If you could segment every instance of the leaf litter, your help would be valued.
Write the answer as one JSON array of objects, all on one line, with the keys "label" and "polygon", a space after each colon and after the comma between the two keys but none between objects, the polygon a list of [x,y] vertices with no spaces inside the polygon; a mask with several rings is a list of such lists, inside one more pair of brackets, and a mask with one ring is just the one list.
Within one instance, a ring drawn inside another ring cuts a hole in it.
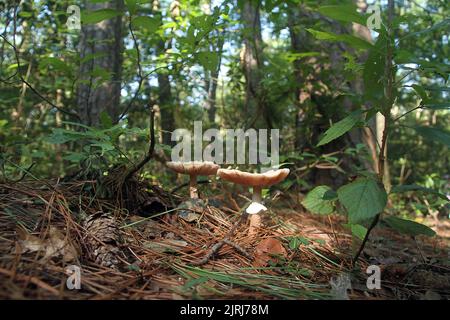
[{"label": "leaf litter", "polygon": [[[450,268],[446,259],[448,242],[441,239],[423,239],[418,249],[417,242],[384,228],[377,228],[356,271],[352,269],[351,261],[354,243],[348,229],[342,226],[344,220],[339,216],[317,216],[304,211],[299,205],[288,203],[289,207],[273,204],[273,211],[264,216],[265,225],[253,240],[247,236],[247,224],[240,225],[230,241],[251,254],[248,258],[227,242],[203,266],[196,266],[195,262],[205,257],[214,245],[222,240],[240,217],[235,200],[229,195],[217,200],[223,204],[218,207],[206,205],[199,219],[188,221],[178,216],[176,208],[169,208],[165,211],[155,212],[148,218],[131,215],[107,199],[94,198],[83,191],[88,181],[55,184],[48,182],[44,185],[25,181],[12,185],[0,185],[0,298],[35,299],[224,299],[444,299],[449,297],[448,281]],[[368,290],[365,285],[367,278],[366,267],[376,262],[381,264],[383,278],[381,290]],[[67,278],[66,267],[77,264],[81,270],[81,290],[69,290],[65,285]],[[100,263],[92,253],[91,238],[114,257],[114,265]],[[93,231],[87,230],[85,221],[102,215],[107,212],[108,228],[97,222]],[[335,280],[351,272],[350,283]],[[117,237],[108,237],[110,230],[117,230]],[[34,213],[27,216],[26,211]]]}]

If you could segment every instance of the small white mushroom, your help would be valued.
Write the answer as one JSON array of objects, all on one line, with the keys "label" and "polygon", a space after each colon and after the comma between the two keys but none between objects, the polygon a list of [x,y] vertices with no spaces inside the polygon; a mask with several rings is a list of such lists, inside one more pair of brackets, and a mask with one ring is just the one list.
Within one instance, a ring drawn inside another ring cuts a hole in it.
[{"label": "small white mushroom", "polygon": [[261,195],[262,187],[267,187],[278,183],[284,180],[288,175],[290,171],[287,169],[271,170],[261,174],[250,173],[237,170],[219,169],[216,174],[223,179],[238,184],[253,187],[252,202],[246,211],[249,214],[250,224],[248,236],[252,237],[256,234],[261,225],[261,218],[260,214],[268,209],[262,204],[262,197]]}]

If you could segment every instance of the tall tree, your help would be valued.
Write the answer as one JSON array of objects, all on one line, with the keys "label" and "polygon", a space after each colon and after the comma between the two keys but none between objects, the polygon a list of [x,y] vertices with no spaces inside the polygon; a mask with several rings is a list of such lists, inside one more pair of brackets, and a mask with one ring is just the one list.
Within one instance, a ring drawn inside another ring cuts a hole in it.
[{"label": "tall tree", "polygon": [[[300,150],[306,145],[305,132],[308,126],[304,122],[307,116],[306,101],[310,96],[306,89],[307,81],[306,76],[308,73],[304,64],[301,59],[295,59],[293,63],[294,69],[294,78],[293,89],[295,97],[294,99],[294,103],[296,107],[295,120],[295,149]],[[305,29],[300,24],[308,17],[304,14],[304,10],[303,6],[297,7],[288,4],[287,17],[287,21],[290,37],[290,41],[292,52],[297,53],[308,52],[310,49],[309,37]]]},{"label": "tall tree", "polygon": [[[82,28],[80,46],[80,58],[85,61],[81,63],[79,73],[79,83],[77,97],[78,112],[84,124],[94,126],[98,124],[100,120],[100,115],[104,110],[115,122],[120,114],[120,103],[122,69],[123,32],[122,17],[120,14],[115,17],[110,19],[104,20],[96,24],[84,24]],[[123,0],[114,0],[109,2],[97,3],[90,1],[86,1],[85,9],[89,12],[105,9],[111,9],[119,12],[123,7]]]},{"label": "tall tree", "polygon": [[263,58],[262,53],[263,45],[261,29],[260,8],[260,1],[254,0],[241,1],[241,21],[243,28],[242,32],[243,46],[241,53],[241,61],[244,72],[246,82],[245,91],[246,95],[245,106],[245,110],[251,122],[247,126],[253,126],[260,117],[263,117],[268,127],[272,128],[272,122],[267,110],[264,99],[264,94],[261,81],[261,69],[263,65]]},{"label": "tall tree", "polygon": [[[173,145],[171,138],[171,133],[175,128],[175,121],[173,99],[169,74],[167,69],[162,69],[157,73],[158,87],[158,104],[159,102],[161,121],[162,143],[166,145]],[[166,55],[167,51],[171,46],[171,38],[165,40],[162,38],[157,42],[156,54],[158,57]],[[153,0],[153,12],[158,16],[161,26],[163,23],[163,19],[160,0]],[[179,1],[173,1],[171,7],[171,14],[173,19],[176,19],[176,15],[179,15]]]},{"label": "tall tree", "polygon": [[211,51],[216,52],[219,57],[219,61],[217,66],[215,70],[211,71],[205,70],[206,76],[207,74],[206,81],[206,89],[207,95],[206,104],[206,108],[208,111],[208,118],[210,123],[214,123],[216,115],[216,107],[217,103],[216,100],[218,83],[218,79],[221,66],[221,58],[223,49],[224,41],[224,36],[217,30],[215,36],[217,37],[216,44],[212,43],[211,46]]}]

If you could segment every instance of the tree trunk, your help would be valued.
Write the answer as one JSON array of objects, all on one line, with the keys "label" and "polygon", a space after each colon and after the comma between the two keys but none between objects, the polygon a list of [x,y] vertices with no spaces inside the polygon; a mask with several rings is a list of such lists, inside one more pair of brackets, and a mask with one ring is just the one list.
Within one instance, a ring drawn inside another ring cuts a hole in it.
[{"label": "tree trunk", "polygon": [[262,115],[269,128],[272,128],[272,122],[268,113],[264,102],[263,91],[261,85],[261,79],[260,70],[263,65],[262,54],[262,40],[260,16],[260,1],[248,0],[243,3],[241,14],[241,22],[243,26],[242,34],[243,42],[243,48],[241,54],[241,62],[243,67],[246,83],[246,90],[245,111],[252,120],[249,125],[251,128]]},{"label": "tree trunk", "polygon": [[207,91],[207,95],[206,108],[208,112],[208,119],[211,124],[215,123],[216,109],[216,98],[217,94],[218,80],[221,64],[221,59],[223,48],[224,43],[224,39],[218,32],[218,38],[216,47],[213,46],[212,50],[219,55],[219,61],[216,70],[210,72],[210,76],[207,81],[207,85],[206,87]]},{"label": "tree trunk", "polygon": [[[166,145],[172,146],[175,144],[171,140],[171,133],[175,130],[174,101],[171,89],[170,77],[166,70],[162,70],[157,74],[158,86],[158,102],[160,109],[161,129],[162,143]],[[167,50],[170,49],[171,43],[170,39],[166,42],[162,39],[158,41],[156,52],[157,56],[165,55]],[[162,17],[160,1],[156,0],[153,3],[153,10],[160,20],[162,25]]]},{"label": "tree trunk", "polygon": [[[296,107],[295,122],[295,140],[294,145],[296,150],[301,150],[305,147],[306,141],[305,137],[306,135],[306,123],[304,123],[306,116],[306,112],[304,103],[309,95],[305,90],[305,76],[302,67],[302,63],[300,59],[296,59],[293,63],[294,71],[294,77],[295,81],[294,86],[295,99],[294,102]],[[309,51],[307,35],[305,33],[305,29],[301,27],[300,22],[302,18],[302,7],[298,8],[292,7],[288,12],[288,27],[290,35],[291,45],[292,52],[299,53]]]},{"label": "tree trunk", "polygon": [[[111,118],[115,122],[119,116],[120,110],[121,79],[122,73],[122,60],[123,40],[122,33],[123,29],[122,22],[122,16],[120,15],[114,18],[102,21],[96,24],[83,25],[82,29],[80,45],[80,58],[82,59],[94,54],[100,54],[100,55],[81,64],[79,72],[79,83],[77,97],[78,112],[84,124],[91,126],[99,125],[100,115],[104,110]],[[86,1],[86,9],[90,11],[102,9],[109,9],[120,10],[124,7],[122,0],[114,0],[114,1],[103,3],[93,3],[90,1]]]}]

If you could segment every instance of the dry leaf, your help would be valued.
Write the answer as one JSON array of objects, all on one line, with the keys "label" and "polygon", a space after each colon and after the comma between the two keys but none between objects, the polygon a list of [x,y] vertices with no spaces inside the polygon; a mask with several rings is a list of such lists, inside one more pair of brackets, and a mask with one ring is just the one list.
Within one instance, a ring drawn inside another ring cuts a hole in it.
[{"label": "dry leaf", "polygon": [[73,246],[57,228],[52,226],[49,230],[47,238],[43,240],[36,236],[30,234],[26,231],[21,228],[18,232],[20,239],[18,243],[21,249],[21,253],[43,251],[44,255],[43,259],[45,260],[53,257],[62,256],[65,262],[70,262],[76,260],[78,257],[78,253],[74,246]]},{"label": "dry leaf", "polygon": [[275,238],[268,238],[261,241],[258,245],[255,250],[255,254],[254,265],[256,267],[264,267],[268,265],[270,261],[275,262],[277,261],[277,256],[287,257],[287,253],[281,242]]}]

